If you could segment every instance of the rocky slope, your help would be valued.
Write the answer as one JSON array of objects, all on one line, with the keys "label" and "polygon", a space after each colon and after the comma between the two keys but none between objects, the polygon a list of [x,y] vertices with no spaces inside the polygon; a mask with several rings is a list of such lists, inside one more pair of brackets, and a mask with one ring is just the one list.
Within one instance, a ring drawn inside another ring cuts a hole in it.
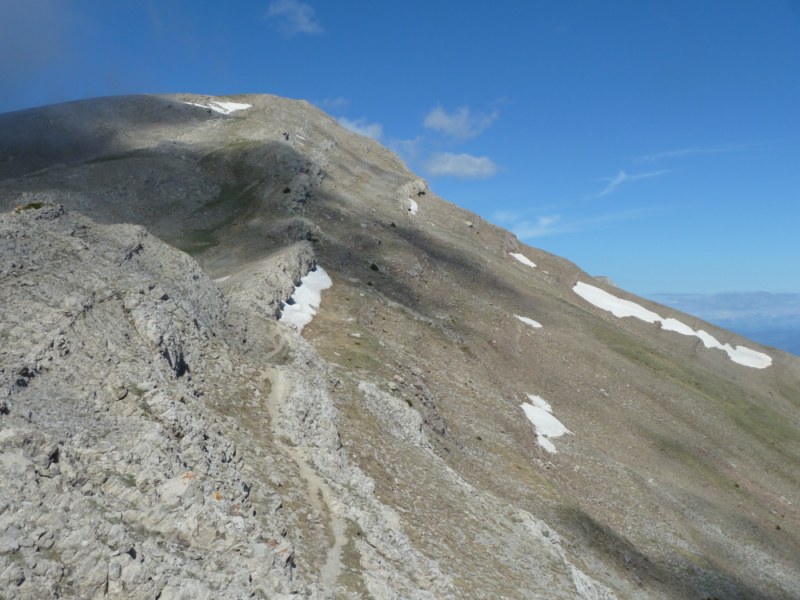
[{"label": "rocky slope", "polygon": [[[0,115],[0,379],[0,587],[9,598],[217,598],[305,596],[323,598],[800,598],[800,475],[800,361],[594,279],[563,259],[521,244],[510,234],[438,198],[386,148],[346,131],[307,103],[262,95],[222,99],[177,95],[107,98]],[[333,279],[317,314],[301,335],[277,319],[296,287],[317,264]],[[615,316],[574,292],[578,281],[657,314],[662,322]],[[763,369],[730,360],[739,344],[771,360]],[[677,333],[676,322],[731,349],[710,348],[706,338]]]}]

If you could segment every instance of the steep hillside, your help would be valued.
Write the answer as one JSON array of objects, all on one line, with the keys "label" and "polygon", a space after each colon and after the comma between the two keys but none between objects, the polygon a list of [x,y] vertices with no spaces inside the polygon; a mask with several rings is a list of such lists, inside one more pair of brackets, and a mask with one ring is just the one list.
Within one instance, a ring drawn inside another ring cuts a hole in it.
[{"label": "steep hillside", "polygon": [[[769,348],[596,280],[568,261],[522,244],[509,233],[437,197],[386,148],[340,128],[333,119],[304,102],[266,96],[219,98],[178,95],[107,98],[0,115],[0,341],[0,478],[0,576],[12,597],[277,597],[299,593],[321,598],[800,598],[800,359]],[[294,310],[309,317],[315,289],[322,301],[301,335],[280,316]]]}]

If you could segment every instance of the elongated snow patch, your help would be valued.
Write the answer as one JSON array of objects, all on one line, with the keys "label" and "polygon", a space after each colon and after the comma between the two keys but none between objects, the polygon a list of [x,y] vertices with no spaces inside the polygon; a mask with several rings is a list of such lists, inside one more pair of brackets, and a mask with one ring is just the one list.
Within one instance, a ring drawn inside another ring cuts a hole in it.
[{"label": "elongated snow patch", "polygon": [[612,313],[615,317],[634,317],[649,323],[654,323],[658,322],[663,330],[675,332],[682,335],[698,337],[703,343],[706,348],[716,348],[724,351],[733,362],[745,366],[762,369],[772,365],[772,358],[766,354],[738,345],[734,347],[727,343],[723,344],[704,330],[697,331],[677,319],[671,318],[664,318],[634,302],[617,297],[601,289],[578,281],[573,288],[577,294],[595,306]]},{"label": "elongated snow patch", "polygon": [[514,314],[514,317],[524,323],[534,328],[541,328],[542,326],[540,323],[530,318]]},{"label": "elongated snow patch", "polygon": [[212,110],[219,113],[227,115],[240,110],[244,110],[253,107],[249,104],[232,102],[216,101],[211,101],[207,104],[204,104],[188,102],[184,102],[184,104],[190,105]]},{"label": "elongated snow patch", "polygon": [[529,259],[521,253],[509,253],[511,256],[521,263],[532,268],[536,268],[536,264]]},{"label": "elongated snow patch", "polygon": [[539,396],[526,394],[531,403],[524,403],[520,405],[526,416],[533,426],[537,437],[538,444],[549,453],[557,453],[555,446],[550,439],[563,436],[565,434],[573,434],[559,420],[552,415],[552,408],[550,404]]},{"label": "elongated snow patch", "polygon": [[417,214],[418,210],[418,203],[414,200],[410,198],[408,198],[408,211],[411,216],[415,216]]},{"label": "elongated snow patch", "polygon": [[295,289],[293,294],[284,307],[279,320],[296,328],[298,332],[302,332],[303,328],[312,320],[320,305],[322,291],[332,286],[332,281],[322,267],[318,266],[301,279],[300,283]]}]

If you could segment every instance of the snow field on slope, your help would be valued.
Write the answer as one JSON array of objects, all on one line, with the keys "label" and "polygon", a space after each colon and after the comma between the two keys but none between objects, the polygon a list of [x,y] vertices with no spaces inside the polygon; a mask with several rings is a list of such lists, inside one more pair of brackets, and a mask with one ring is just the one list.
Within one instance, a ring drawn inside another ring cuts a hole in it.
[{"label": "snow field on slope", "polygon": [[411,216],[415,216],[417,214],[418,210],[418,203],[414,200],[410,198],[408,198],[408,211]]},{"label": "snow field on slope", "polygon": [[534,328],[541,328],[542,326],[540,323],[530,318],[514,314],[514,317],[520,321]]},{"label": "snow field on slope", "polygon": [[563,436],[565,434],[573,434],[557,418],[552,415],[552,408],[550,404],[539,396],[526,394],[531,403],[524,403],[520,405],[526,416],[533,426],[537,437],[538,444],[549,453],[557,453],[555,446],[550,439]]},{"label": "snow field on slope", "polygon": [[212,110],[221,114],[227,115],[240,110],[244,110],[253,107],[249,104],[232,102],[216,101],[212,101],[207,104],[194,103],[190,102],[184,102],[184,104],[190,105]]},{"label": "snow field on slope", "polygon": [[511,256],[521,263],[532,268],[536,268],[536,264],[529,259],[521,253],[509,253]]},{"label": "snow field on slope", "polygon": [[299,333],[312,320],[318,309],[321,301],[321,291],[332,287],[332,281],[328,275],[322,267],[318,266],[303,277],[284,307],[279,321],[294,327]]},{"label": "snow field on slope", "polygon": [[663,330],[676,332],[682,335],[698,337],[706,348],[716,348],[724,351],[733,362],[744,366],[761,369],[768,367],[772,364],[772,358],[764,353],[739,345],[734,348],[728,343],[722,344],[710,334],[703,330],[695,330],[677,319],[671,318],[665,318],[631,301],[617,297],[601,289],[582,282],[577,282],[572,290],[585,300],[597,307],[607,311],[619,318],[631,316],[649,323],[654,323],[658,322]]}]

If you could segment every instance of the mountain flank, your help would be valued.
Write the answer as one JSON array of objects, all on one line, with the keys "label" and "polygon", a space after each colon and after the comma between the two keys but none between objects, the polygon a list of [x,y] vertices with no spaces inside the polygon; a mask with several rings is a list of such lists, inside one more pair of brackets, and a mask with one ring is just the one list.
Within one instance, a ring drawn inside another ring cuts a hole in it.
[{"label": "mountain flank", "polygon": [[[612,598],[800,598],[800,359],[626,292],[560,258],[521,243],[511,234],[438,197],[387,148],[348,131],[306,102],[258,94],[219,98],[180,94],[103,98],[0,115],[0,478],[0,577],[8,598]],[[317,308],[304,305],[316,275],[330,277]],[[297,304],[311,320],[299,333],[284,315]]]}]

